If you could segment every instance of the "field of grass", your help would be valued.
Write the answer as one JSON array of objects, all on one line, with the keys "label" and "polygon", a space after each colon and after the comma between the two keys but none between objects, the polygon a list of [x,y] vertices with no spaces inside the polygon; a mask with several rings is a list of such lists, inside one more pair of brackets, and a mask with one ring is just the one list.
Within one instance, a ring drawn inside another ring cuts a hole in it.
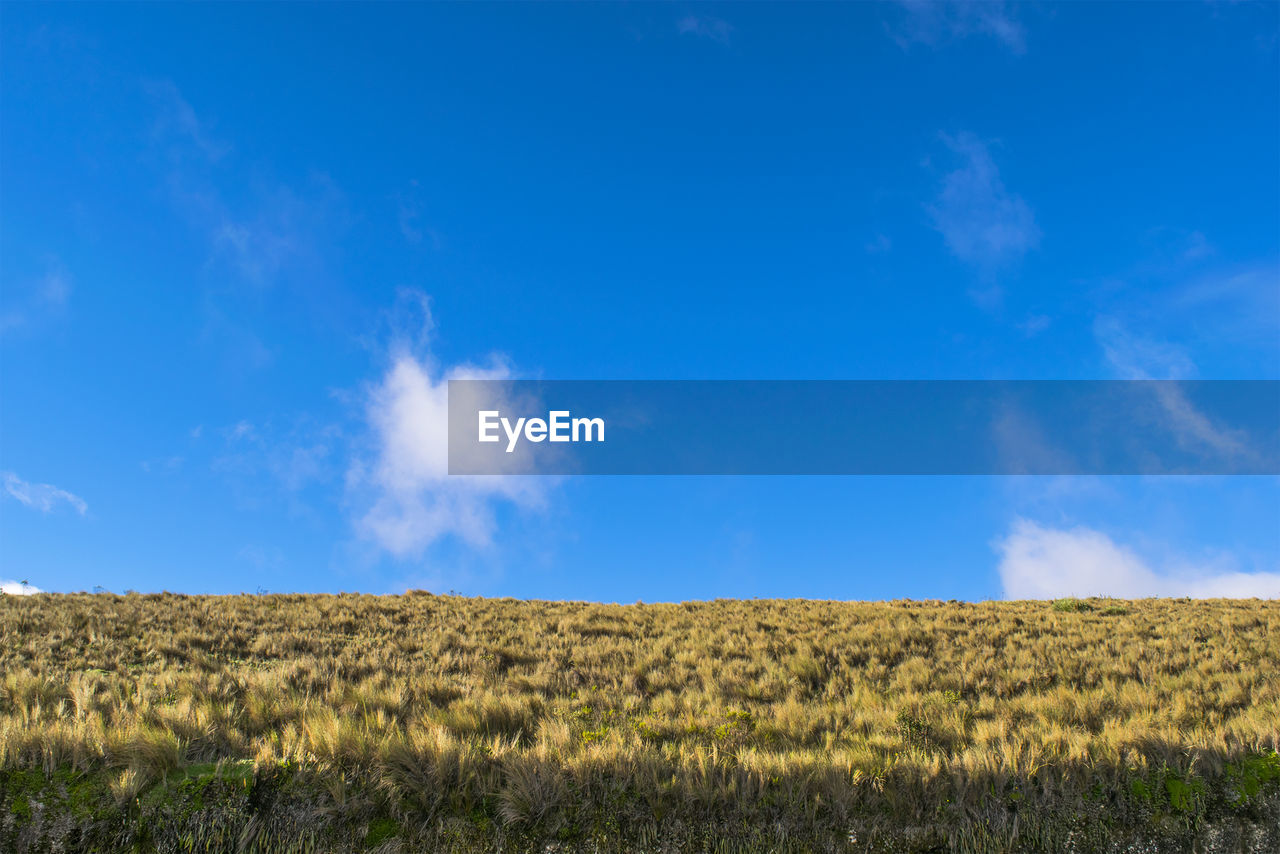
[{"label": "field of grass", "polygon": [[1005,603],[753,601],[618,605],[479,599],[412,593],[400,597],[276,595],[226,597],[77,595],[0,596],[0,850],[9,851],[1107,851],[1280,851],[1280,601],[1101,600]]}]

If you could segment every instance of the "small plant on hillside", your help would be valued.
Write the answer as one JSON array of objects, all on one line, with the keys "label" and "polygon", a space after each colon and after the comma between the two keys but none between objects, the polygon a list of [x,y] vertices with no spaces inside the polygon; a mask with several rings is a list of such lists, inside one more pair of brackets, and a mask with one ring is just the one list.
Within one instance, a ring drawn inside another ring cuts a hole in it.
[{"label": "small plant on hillside", "polygon": [[904,709],[899,711],[896,717],[897,733],[904,745],[908,747],[926,750],[933,746],[933,734],[931,725],[908,710]]}]

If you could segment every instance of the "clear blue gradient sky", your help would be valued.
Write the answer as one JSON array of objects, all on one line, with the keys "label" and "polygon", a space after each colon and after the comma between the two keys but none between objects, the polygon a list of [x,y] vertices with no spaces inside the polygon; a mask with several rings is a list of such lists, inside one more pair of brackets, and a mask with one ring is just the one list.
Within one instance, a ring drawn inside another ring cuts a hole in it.
[{"label": "clear blue gradient sky", "polygon": [[573,478],[552,482],[449,479],[442,471],[442,380],[451,375],[602,379],[992,379],[1129,378],[1280,379],[1280,6],[1274,3],[647,5],[0,5],[0,579],[8,589],[219,592],[450,589],[472,594],[621,601],[724,597],[925,598],[1080,595],[1280,595],[1280,485],[1275,478]]}]

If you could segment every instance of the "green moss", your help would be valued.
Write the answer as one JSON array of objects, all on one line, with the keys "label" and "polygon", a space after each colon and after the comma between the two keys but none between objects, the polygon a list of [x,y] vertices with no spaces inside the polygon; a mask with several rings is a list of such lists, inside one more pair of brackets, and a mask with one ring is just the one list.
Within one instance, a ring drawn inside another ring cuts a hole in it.
[{"label": "green moss", "polygon": [[11,810],[19,825],[29,824],[32,818],[32,812],[29,800],[26,795],[19,795],[13,799],[11,806]]},{"label": "green moss", "polygon": [[1280,782],[1280,753],[1273,751],[1266,754],[1250,757],[1236,763],[1229,763],[1224,770],[1228,788],[1228,801],[1232,807],[1243,807],[1258,797],[1269,784]]},{"label": "green moss", "polygon": [[44,789],[46,785],[46,778],[40,771],[32,769],[13,769],[0,772],[0,782],[6,790],[17,793],[34,794]]},{"label": "green moss", "polygon": [[369,822],[368,828],[365,838],[366,847],[373,848],[392,838],[399,836],[401,831],[399,824],[395,820],[388,818],[378,818]]},{"label": "green moss", "polygon": [[1165,778],[1164,785],[1170,804],[1174,810],[1180,813],[1192,813],[1199,812],[1204,796],[1204,785],[1201,780],[1193,778],[1185,778],[1173,773],[1168,773]]},{"label": "green moss", "polygon": [[102,819],[111,805],[109,785],[102,775],[92,774],[73,774],[65,781],[64,786],[67,796],[67,806],[74,818],[81,819]]}]

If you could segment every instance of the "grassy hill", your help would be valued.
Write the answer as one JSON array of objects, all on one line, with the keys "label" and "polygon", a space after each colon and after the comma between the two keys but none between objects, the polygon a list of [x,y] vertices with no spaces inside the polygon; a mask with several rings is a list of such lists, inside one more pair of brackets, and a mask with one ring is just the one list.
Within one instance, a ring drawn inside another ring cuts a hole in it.
[{"label": "grassy hill", "polygon": [[967,851],[1280,850],[1280,602],[1156,600],[981,603],[921,602],[725,601],[627,606],[483,599],[412,593],[400,597],[318,596],[40,595],[0,599],[0,850],[25,851]]}]

